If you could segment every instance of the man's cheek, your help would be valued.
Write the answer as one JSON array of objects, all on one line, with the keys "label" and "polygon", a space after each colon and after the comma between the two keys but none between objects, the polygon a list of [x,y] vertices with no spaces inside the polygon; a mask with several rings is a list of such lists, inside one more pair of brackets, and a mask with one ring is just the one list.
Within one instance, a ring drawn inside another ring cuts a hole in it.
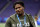
[{"label": "man's cheek", "polygon": [[22,10],[22,8],[19,9]]}]

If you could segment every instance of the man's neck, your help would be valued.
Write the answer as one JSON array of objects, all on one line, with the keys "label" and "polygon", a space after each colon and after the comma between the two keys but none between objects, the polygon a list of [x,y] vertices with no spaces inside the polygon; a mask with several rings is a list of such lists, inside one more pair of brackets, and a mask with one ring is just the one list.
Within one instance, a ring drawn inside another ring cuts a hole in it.
[{"label": "man's neck", "polygon": [[23,14],[18,14],[19,18],[20,17],[24,16],[24,12]]}]

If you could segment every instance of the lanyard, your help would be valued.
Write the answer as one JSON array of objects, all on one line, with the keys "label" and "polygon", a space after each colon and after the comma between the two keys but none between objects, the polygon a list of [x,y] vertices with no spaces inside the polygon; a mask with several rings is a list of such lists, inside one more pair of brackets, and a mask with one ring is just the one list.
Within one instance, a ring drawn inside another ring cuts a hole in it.
[{"label": "lanyard", "polygon": [[[17,17],[19,21],[20,25],[22,25],[22,24],[17,14]],[[26,16],[25,16],[24,17],[24,24],[26,24]],[[24,12],[24,16],[25,14]]]}]

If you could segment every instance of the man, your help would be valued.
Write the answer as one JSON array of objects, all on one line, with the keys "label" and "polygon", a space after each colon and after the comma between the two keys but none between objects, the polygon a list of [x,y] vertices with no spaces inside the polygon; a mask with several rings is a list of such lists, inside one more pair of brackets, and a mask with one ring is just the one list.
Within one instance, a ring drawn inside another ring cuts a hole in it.
[{"label": "man", "polygon": [[37,15],[34,16],[35,26],[38,27],[37,23],[38,17]]},{"label": "man", "polygon": [[9,17],[7,21],[6,20],[6,24],[5,27],[35,27],[34,21],[31,15],[27,15],[24,11],[24,3],[20,1],[18,1],[14,3],[13,7],[16,12],[16,13]]}]

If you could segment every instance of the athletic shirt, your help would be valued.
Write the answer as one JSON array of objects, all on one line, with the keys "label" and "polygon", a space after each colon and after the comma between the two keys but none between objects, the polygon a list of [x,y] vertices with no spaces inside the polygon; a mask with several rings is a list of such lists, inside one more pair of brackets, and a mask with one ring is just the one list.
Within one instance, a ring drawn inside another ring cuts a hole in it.
[{"label": "athletic shirt", "polygon": [[26,22],[26,18],[25,20],[26,16],[25,15],[24,16],[20,16],[16,17],[19,18],[18,21],[19,19],[22,25],[22,27],[24,27],[23,23],[24,25]]}]

